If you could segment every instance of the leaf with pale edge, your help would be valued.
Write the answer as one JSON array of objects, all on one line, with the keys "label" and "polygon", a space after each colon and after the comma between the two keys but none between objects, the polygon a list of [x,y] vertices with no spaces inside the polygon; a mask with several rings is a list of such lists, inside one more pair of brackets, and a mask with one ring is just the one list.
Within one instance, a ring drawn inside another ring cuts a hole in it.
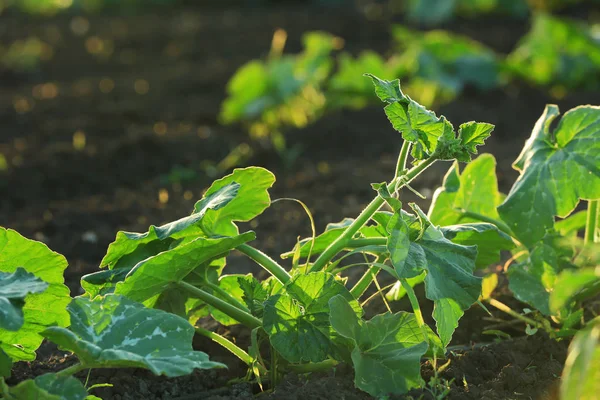
[{"label": "leaf with pale edge", "polygon": [[565,113],[554,132],[550,132],[550,125],[559,113],[558,106],[548,105],[536,124],[520,155],[512,166],[522,173],[513,186],[506,199],[498,208],[501,217],[508,224],[515,235],[522,243],[531,248],[544,236],[547,230],[553,227],[555,216],[565,217],[571,213],[581,199],[600,199],[600,106],[580,106]]},{"label": "leaf with pale edge", "polygon": [[52,327],[45,330],[43,334],[46,338],[55,343],[62,349],[74,352],[83,363],[92,367],[114,368],[121,367],[135,367],[148,369],[157,375],[165,375],[169,377],[182,376],[190,373],[195,369],[207,369],[225,366],[222,364],[210,361],[205,353],[192,350],[193,327],[184,319],[175,315],[159,310],[147,308],[140,304],[118,295],[108,295],[91,300],[83,297],[74,299],[68,307],[72,321],[70,329]]},{"label": "leaf with pale edge", "polygon": [[48,288],[48,284],[40,279],[35,277],[35,275],[28,273],[22,268],[17,268],[14,273],[4,273],[0,272],[0,328],[10,331],[16,331],[22,326],[24,322],[22,309],[28,294],[40,293]]},{"label": "leaf with pale edge", "polygon": [[69,318],[66,308],[70,301],[69,290],[64,284],[63,273],[68,263],[63,256],[51,250],[43,243],[28,239],[13,230],[0,228],[0,271],[4,273],[14,273],[18,269],[22,269],[48,284],[48,288],[42,292],[29,294],[22,309],[24,322],[18,331],[10,331],[0,327],[0,348],[15,361],[24,360],[29,361],[35,359],[35,351],[39,346],[44,338],[39,333],[49,325],[68,326]]},{"label": "leaf with pale edge", "polygon": [[562,375],[560,393],[562,399],[587,400],[592,400],[596,399],[600,390],[600,316],[592,320],[580,331],[575,336],[569,347],[569,352]]},{"label": "leaf with pale edge", "polygon": [[329,300],[331,326],[341,335],[354,341],[354,347],[351,356],[355,371],[355,386],[375,397],[393,394],[403,394],[412,388],[422,386],[422,381],[420,374],[420,360],[427,350],[428,345],[423,336],[423,332],[419,327],[413,314],[402,312],[394,314],[387,313],[376,316],[369,321],[363,321],[356,314],[354,309],[343,296],[338,295]]},{"label": "leaf with pale edge", "polygon": [[79,380],[71,376],[61,377],[53,373],[48,373],[22,382],[15,386],[10,388],[8,398],[10,400],[29,400],[33,399],[40,400],[84,400],[88,395],[87,390]]},{"label": "leaf with pale edge", "polygon": [[331,326],[329,319],[329,301],[333,296],[340,295],[352,304],[353,308],[358,315],[362,312],[357,302],[341,282],[337,281],[333,275],[325,272],[315,272],[304,275],[296,275],[286,286],[282,293],[270,297],[265,303],[263,321],[263,326],[269,337],[272,345],[288,362],[297,363],[305,361],[312,362],[319,362],[331,357],[339,360],[343,357],[345,342]]},{"label": "leaf with pale edge", "polygon": [[[425,285],[426,297],[434,302],[433,316],[437,323],[437,330],[444,346],[449,343],[453,333],[458,324],[458,320],[463,314],[466,309],[476,302],[481,292],[481,279],[473,274],[477,252],[476,247],[456,244],[447,239],[438,228],[430,226],[425,232],[422,238],[410,243],[409,251],[404,261],[392,264],[400,278],[413,278],[426,270]],[[390,252],[395,251],[393,242],[388,237],[388,245]]]}]

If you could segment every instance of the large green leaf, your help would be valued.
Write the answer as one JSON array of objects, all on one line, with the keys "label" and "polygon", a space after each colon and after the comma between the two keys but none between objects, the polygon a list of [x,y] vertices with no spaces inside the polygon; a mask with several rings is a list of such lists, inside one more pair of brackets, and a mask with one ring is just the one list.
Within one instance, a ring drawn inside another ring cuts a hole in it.
[{"label": "large green leaf", "polygon": [[305,361],[312,362],[319,362],[331,357],[338,359],[343,357],[343,342],[331,325],[329,319],[329,301],[333,296],[340,295],[351,303],[357,315],[362,312],[359,306],[345,286],[332,275],[325,272],[315,272],[304,275],[297,275],[285,287],[282,293],[270,297],[265,303],[263,321],[263,327],[268,334],[272,345],[287,361],[297,363]]},{"label": "large green leaf", "polygon": [[222,364],[209,361],[207,354],[192,350],[193,327],[184,319],[176,315],[159,310],[147,308],[140,304],[118,295],[108,295],[102,298],[98,297],[92,300],[82,297],[74,299],[68,307],[72,323],[70,329],[51,327],[44,331],[44,336],[65,350],[74,352],[83,363],[92,367],[131,367],[146,368],[158,375],[162,374],[171,377],[189,374],[195,369],[207,369],[225,366]]},{"label": "large green leaf", "polygon": [[[437,323],[437,330],[444,346],[448,344],[463,312],[476,302],[481,292],[481,279],[473,274],[477,252],[476,247],[456,244],[447,239],[439,229],[430,225],[421,238],[411,239],[408,253],[404,261],[397,260],[393,265],[400,278],[412,278],[426,271],[425,282],[426,297],[435,303],[433,315]],[[388,247],[391,252],[395,252],[394,243],[388,239]]]},{"label": "large green leaf", "polygon": [[554,288],[559,270],[557,255],[555,249],[546,244],[542,243],[534,248],[525,262],[511,266],[508,271],[509,279],[509,287],[517,299],[528,303],[546,315],[551,315],[550,305],[549,307],[550,294]]},{"label": "large green leaf", "polygon": [[211,238],[199,237],[185,244],[140,262],[131,271],[124,280],[116,285],[115,293],[123,295],[133,300],[143,302],[156,296],[169,288],[171,284],[181,281],[189,274],[197,268],[214,259],[224,257],[229,251],[242,244],[255,238],[254,232],[248,232],[234,237]]},{"label": "large green leaf", "polygon": [[[214,182],[206,192],[204,197],[208,197],[235,183],[240,186],[235,196],[224,207],[208,209],[202,223],[203,229],[210,235],[223,235],[232,236],[238,234],[238,230],[234,222],[246,222],[261,214],[270,205],[271,201],[268,190],[275,183],[275,176],[269,171],[260,167],[247,167],[249,168],[236,169],[229,175]],[[205,207],[204,199],[195,204],[194,212],[201,212]]]},{"label": "large green leaf", "polygon": [[26,272],[25,269],[18,268],[14,273],[0,273],[0,328],[10,331],[17,331],[24,323],[23,313],[22,309],[25,303],[26,297],[29,294],[42,292],[48,288],[48,284],[32,274]]},{"label": "large green leaf", "polygon": [[329,300],[331,326],[341,335],[354,341],[354,349],[351,355],[355,370],[355,385],[360,389],[376,397],[392,394],[403,394],[412,388],[420,386],[422,382],[420,375],[420,360],[427,350],[428,345],[414,315],[404,312],[393,314],[388,313],[376,316],[369,321],[362,321],[344,296],[337,295]]},{"label": "large green leaf", "polygon": [[29,400],[33,399],[40,400],[84,400],[88,394],[86,389],[79,380],[71,376],[62,377],[53,373],[48,373],[22,382],[10,389],[7,399],[12,400]]},{"label": "large green leaf", "polygon": [[469,223],[465,224],[445,226],[440,229],[444,236],[454,243],[467,246],[477,246],[476,268],[484,268],[493,264],[500,260],[500,254],[501,250],[509,250],[514,248],[515,244],[510,236],[500,230],[494,225],[487,223]]},{"label": "large green leaf", "polygon": [[0,348],[14,360],[34,360],[35,352],[44,338],[39,334],[47,327],[53,325],[66,326],[70,323],[66,307],[70,301],[69,290],[64,284],[63,272],[67,266],[67,261],[63,256],[50,250],[45,244],[25,238],[13,230],[0,228],[0,271],[6,273],[13,273],[20,268],[40,279],[48,284],[48,288],[43,292],[29,294],[22,309],[24,322],[21,328],[17,331],[9,331],[0,327]]},{"label": "large green leaf", "polygon": [[562,399],[585,400],[592,400],[597,399],[598,393],[600,393],[600,317],[596,317],[585,326],[581,331],[577,333],[569,347],[569,352],[562,375],[560,391]]},{"label": "large green leaf", "polygon": [[573,211],[580,199],[600,199],[600,107],[590,106],[581,106],[568,111],[563,117],[554,131],[550,132],[550,124],[559,114],[558,106],[551,105],[546,107],[544,113],[537,122],[520,155],[512,166],[522,173],[513,186],[506,200],[498,208],[500,215],[521,242],[530,247],[540,240],[553,225],[555,216],[565,217]]},{"label": "large green leaf", "polygon": [[435,191],[429,211],[428,216],[433,224],[442,226],[468,222],[481,222],[473,218],[462,214],[459,210],[464,210],[495,219],[500,219],[496,207],[502,203],[502,196],[498,190],[498,186],[495,169],[496,165],[495,158],[490,154],[483,154],[468,164],[461,174],[459,170],[459,165],[455,162],[446,175],[442,186]]}]

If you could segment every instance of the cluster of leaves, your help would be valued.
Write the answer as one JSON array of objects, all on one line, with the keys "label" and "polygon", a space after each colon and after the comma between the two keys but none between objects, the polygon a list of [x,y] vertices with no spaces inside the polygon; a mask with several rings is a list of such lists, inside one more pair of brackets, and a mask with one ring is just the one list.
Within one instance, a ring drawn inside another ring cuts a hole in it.
[{"label": "cluster of leaves", "polygon": [[[247,222],[259,216],[272,202],[268,191],[275,181],[273,174],[259,166],[239,169],[212,184],[190,215],[161,226],[150,226],[146,233],[119,232],[101,262],[101,271],[82,277],[84,295],[71,301],[61,280],[66,261],[43,245],[26,239],[12,231],[4,230],[5,246],[0,246],[1,287],[0,340],[0,373],[9,375],[11,361],[31,359],[43,336],[77,355],[81,363],[55,374],[44,375],[9,388],[1,379],[0,393],[12,400],[44,395],[54,399],[83,399],[88,395],[85,387],[70,375],[82,369],[109,367],[141,367],[173,377],[199,368],[221,367],[190,347],[194,331],[219,343],[245,362],[257,383],[275,385],[282,373],[320,371],[344,362],[354,367],[356,386],[375,397],[402,393],[424,384],[419,371],[421,358],[443,358],[464,310],[485,299],[493,306],[489,284],[484,292],[480,269],[499,261],[501,250],[511,250],[517,262],[509,267],[510,290],[537,310],[535,320],[512,312],[557,336],[573,335],[586,317],[580,304],[599,290],[597,249],[599,213],[590,207],[587,239],[582,242],[575,234],[581,227],[579,213],[555,223],[555,216],[567,217],[581,199],[600,199],[600,107],[582,106],[567,112],[553,132],[549,123],[559,114],[555,106],[547,107],[515,165],[522,173],[507,197],[498,192],[492,155],[471,159],[494,128],[489,123],[467,122],[456,128],[443,116],[438,116],[401,91],[399,80],[386,80],[370,75],[377,97],[385,103],[385,114],[404,139],[395,176],[389,182],[374,184],[375,198],[356,218],[329,225],[322,234],[301,240],[283,259],[291,258],[291,268],[286,268],[248,243],[255,239],[254,231],[240,232],[237,222]],[[434,162],[455,160],[427,215],[414,203],[405,211],[398,193]],[[410,299],[413,312],[382,313],[366,321],[363,317],[368,288],[383,270]],[[594,366],[586,355],[597,339],[597,325],[594,321],[574,340],[568,378],[576,379]],[[226,326],[240,323],[251,329],[251,344],[247,351],[226,338],[203,328],[201,319],[209,317]],[[252,275],[225,274],[227,256],[234,249],[251,258],[270,274],[261,282]],[[413,286],[424,284],[426,301],[432,301],[435,330],[425,324]],[[53,289],[53,301],[63,300],[59,313],[69,304],[64,315],[47,314],[37,297]],[[368,267],[357,283],[351,287],[341,271],[361,265]],[[349,255],[363,254],[365,262],[349,265]],[[458,161],[470,162],[461,174]],[[54,278],[41,275],[52,269]],[[566,385],[564,391],[580,390]]]},{"label": "cluster of leaves", "polygon": [[271,57],[266,61],[252,61],[239,69],[229,82],[229,96],[222,105],[221,120],[225,123],[244,121],[248,123],[252,137],[270,136],[278,150],[284,150],[283,126],[300,127],[312,122],[329,110],[345,107],[359,109],[376,101],[368,82],[356,78],[364,71],[370,71],[385,79],[400,77],[405,82],[404,91],[427,107],[449,102],[469,87],[484,91],[503,86],[511,79],[523,79],[552,89],[557,96],[567,88],[593,88],[600,84],[597,78],[600,68],[600,45],[589,27],[540,13],[533,16],[533,27],[511,54],[504,59],[482,44],[469,38],[439,30],[423,32],[409,30],[401,26],[392,27],[392,33],[396,44],[393,57],[386,58],[372,51],[365,51],[355,58],[346,53],[339,54],[336,71],[332,74],[334,63],[332,52],[341,41],[321,32],[306,34],[304,52],[294,56]]}]

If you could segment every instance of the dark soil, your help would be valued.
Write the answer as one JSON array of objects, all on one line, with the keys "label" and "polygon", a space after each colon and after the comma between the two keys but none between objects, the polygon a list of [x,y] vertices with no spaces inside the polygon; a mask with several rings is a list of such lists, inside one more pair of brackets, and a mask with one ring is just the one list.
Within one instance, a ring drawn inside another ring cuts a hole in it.
[{"label": "dark soil", "polygon": [[[355,53],[368,48],[386,53],[392,46],[388,28],[394,17],[368,19],[363,7],[325,7],[317,3],[277,2],[252,7],[239,3],[210,2],[204,6],[184,5],[129,15],[104,14],[85,17],[90,29],[80,36],[71,28],[81,22],[72,14],[62,14],[50,19],[33,18],[9,10],[0,15],[0,42],[5,48],[16,40],[36,36],[51,47],[51,57],[29,72],[0,67],[3,89],[0,93],[0,152],[8,163],[8,170],[0,173],[0,224],[46,243],[54,250],[64,254],[71,263],[64,276],[74,295],[80,294],[79,277],[95,270],[117,230],[145,232],[150,224],[158,224],[185,216],[212,180],[205,167],[217,163],[247,137],[241,126],[219,126],[217,117],[226,82],[241,64],[267,54],[274,29],[283,28],[289,33],[288,50],[297,51],[302,32],[320,28],[345,38],[346,50]],[[320,230],[329,222],[356,215],[374,195],[369,183],[387,180],[393,172],[400,137],[388,124],[380,106],[359,111],[336,111],[301,131],[288,132],[290,145],[301,144],[304,150],[292,168],[285,168],[278,157],[257,147],[248,164],[266,166],[279,177],[271,196],[297,198],[309,205]],[[452,344],[468,346],[451,356],[452,363],[441,377],[453,380],[451,399],[543,399],[562,370],[566,345],[536,335],[469,349],[472,342],[489,342],[495,338],[481,334],[485,326],[496,324],[478,306],[467,312]],[[505,192],[517,174],[510,167],[546,103],[558,103],[563,111],[580,104],[598,103],[598,93],[574,92],[561,99],[552,99],[544,90],[517,83],[502,90],[480,93],[470,90],[438,111],[456,124],[473,119],[497,124],[495,133],[483,150],[496,155],[501,187]],[[144,371],[116,370],[94,371],[90,383],[110,382],[115,386],[95,391],[106,399],[245,399],[260,391],[257,386],[242,382],[229,385],[228,381],[245,376],[245,370],[236,359],[206,340],[198,340],[196,347],[230,366],[229,370],[200,372],[178,379],[157,378]],[[274,257],[292,248],[298,235],[309,236],[311,229],[301,207],[288,201],[273,205],[251,226],[258,234],[257,246]],[[341,367],[334,373],[318,377],[290,376],[271,393],[259,397],[277,399],[361,399],[369,397],[354,388],[350,371]],[[445,27],[474,37],[506,54],[527,29],[525,22],[491,18],[476,22],[459,20]],[[45,344],[37,362],[17,364],[11,383],[68,366],[73,359]],[[439,184],[448,165],[440,164],[420,177],[414,188],[428,195]],[[234,254],[229,262],[229,271],[259,273],[249,261]],[[177,166],[195,171],[191,177],[181,180],[167,178]],[[85,135],[86,145],[78,151],[73,147],[73,136],[78,130]],[[523,334],[523,326],[504,325],[502,329],[516,336]],[[85,49],[101,40],[104,51],[94,55]],[[57,92],[44,98],[40,93],[53,88],[40,84],[54,83]],[[430,365],[422,366],[425,379],[431,375]],[[160,191],[169,193],[168,201],[159,201]],[[405,200],[418,200],[408,192]],[[148,93],[139,93],[147,83]]]}]

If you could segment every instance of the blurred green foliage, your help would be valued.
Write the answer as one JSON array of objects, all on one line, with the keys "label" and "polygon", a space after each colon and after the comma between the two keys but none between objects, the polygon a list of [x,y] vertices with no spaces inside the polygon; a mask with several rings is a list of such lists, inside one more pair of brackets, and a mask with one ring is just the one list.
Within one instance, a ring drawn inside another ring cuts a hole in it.
[{"label": "blurred green foliage", "polygon": [[528,34],[522,38],[516,49],[507,57],[508,64],[513,73],[528,81],[536,84],[552,86],[563,86],[569,88],[575,88],[585,86],[589,89],[597,88],[600,83],[600,35],[594,35],[592,29],[584,24],[569,21],[542,13],[535,16],[533,20],[532,28]]},{"label": "blurred green foliage", "polygon": [[45,15],[52,15],[65,10],[74,9],[92,13],[108,8],[123,10],[136,10],[152,6],[173,4],[178,0],[0,0],[0,13],[3,9],[12,8],[16,8],[27,13]]}]

